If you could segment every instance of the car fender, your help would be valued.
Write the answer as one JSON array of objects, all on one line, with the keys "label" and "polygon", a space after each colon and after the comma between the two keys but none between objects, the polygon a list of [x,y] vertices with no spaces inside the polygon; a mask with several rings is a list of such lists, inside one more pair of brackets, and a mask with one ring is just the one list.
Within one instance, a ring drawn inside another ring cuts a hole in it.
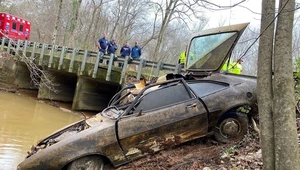
[{"label": "car fender", "polygon": [[[122,151],[120,149],[116,140],[115,134],[115,130],[114,126],[112,126],[103,129],[99,129],[99,127],[90,128],[84,131],[78,133],[67,138],[44,149],[39,151],[33,155],[26,159],[20,164],[19,163],[18,169],[41,169],[45,170],[50,169],[61,169],[74,160],[89,155],[100,155],[108,158],[113,164],[117,161],[123,161],[124,158],[120,156],[116,157],[116,155],[122,155]],[[79,149],[73,149],[77,147]]]},{"label": "car fender", "polygon": [[[218,120],[217,124],[215,125],[218,125],[222,119],[223,120],[225,118],[229,117],[234,116],[234,115],[237,111],[238,108],[245,106],[250,106],[250,104],[245,102],[241,102],[237,104],[232,106],[232,107],[229,108],[219,116],[217,120]],[[252,107],[249,113],[244,113],[249,117],[252,110]]]}]

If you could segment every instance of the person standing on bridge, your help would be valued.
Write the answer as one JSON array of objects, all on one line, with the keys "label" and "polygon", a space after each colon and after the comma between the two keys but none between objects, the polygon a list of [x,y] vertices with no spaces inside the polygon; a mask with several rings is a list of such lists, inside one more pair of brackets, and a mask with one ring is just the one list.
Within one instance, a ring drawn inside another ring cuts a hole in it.
[{"label": "person standing on bridge", "polygon": [[116,51],[118,47],[117,44],[116,44],[114,39],[112,39],[108,45],[108,50],[107,51],[109,55],[111,54],[115,54]]},{"label": "person standing on bridge", "polygon": [[[129,45],[127,41],[123,47],[122,47],[120,51],[121,57],[126,58],[126,56],[130,56],[131,51],[131,47],[130,49]],[[119,63],[119,67],[123,67],[123,63]]]},{"label": "person standing on bridge", "polygon": [[[138,45],[138,42],[136,41],[134,46],[132,47],[131,54],[131,59],[138,60],[139,60],[139,59],[141,56],[141,49]],[[131,67],[136,71],[138,67],[137,66],[137,65]]]},{"label": "person standing on bridge", "polygon": [[[108,47],[107,51],[108,55],[112,55],[111,54],[115,55],[115,53],[118,47],[117,44],[116,44],[114,39],[112,39],[108,45]],[[109,60],[107,60],[106,64],[108,65],[109,64]]]},{"label": "person standing on bridge", "polygon": [[97,44],[100,54],[100,61],[98,62],[102,63],[103,61],[103,55],[106,54],[107,54],[107,50],[109,43],[107,39],[106,38],[106,34],[103,34],[103,37],[98,40]]},{"label": "person standing on bridge", "polygon": [[134,59],[139,59],[141,55],[141,49],[138,45],[138,42],[135,42],[135,46],[133,47],[132,48],[131,53],[131,57]]}]

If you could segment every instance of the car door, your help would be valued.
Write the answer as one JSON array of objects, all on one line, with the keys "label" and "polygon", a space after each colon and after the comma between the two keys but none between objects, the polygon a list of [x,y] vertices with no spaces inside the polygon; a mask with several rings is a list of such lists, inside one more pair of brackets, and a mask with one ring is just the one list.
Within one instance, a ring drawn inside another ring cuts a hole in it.
[{"label": "car door", "polygon": [[161,150],[167,147],[179,144],[183,142],[198,138],[207,134],[207,112],[204,106],[191,92],[183,82],[177,82],[172,85],[156,86],[151,87],[144,91],[142,96],[136,100],[135,108],[132,115],[125,116],[120,119],[117,126],[119,142],[127,158],[132,159]]}]

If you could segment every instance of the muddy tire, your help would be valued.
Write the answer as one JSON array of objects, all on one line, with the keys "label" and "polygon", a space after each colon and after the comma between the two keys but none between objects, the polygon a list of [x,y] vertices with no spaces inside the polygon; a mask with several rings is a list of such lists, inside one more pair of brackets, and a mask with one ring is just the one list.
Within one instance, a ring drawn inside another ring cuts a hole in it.
[{"label": "muddy tire", "polygon": [[214,136],[217,141],[223,143],[227,143],[235,141],[241,140],[246,133],[247,135],[248,127],[248,119],[246,115],[242,113],[234,112],[230,112],[220,119],[217,125],[214,129]]},{"label": "muddy tire", "polygon": [[80,158],[76,160],[75,160],[69,164],[67,170],[103,170],[104,164],[103,158],[102,158],[99,156],[87,156],[85,157]]}]

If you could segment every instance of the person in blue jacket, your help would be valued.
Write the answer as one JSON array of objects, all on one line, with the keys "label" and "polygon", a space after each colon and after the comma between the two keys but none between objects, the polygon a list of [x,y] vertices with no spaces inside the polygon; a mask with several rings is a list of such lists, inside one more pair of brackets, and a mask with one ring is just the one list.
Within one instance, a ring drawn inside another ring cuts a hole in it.
[{"label": "person in blue jacket", "polygon": [[141,49],[138,45],[138,42],[135,42],[135,46],[133,47],[132,48],[131,53],[131,57],[134,59],[139,59],[141,55]]},{"label": "person in blue jacket", "polygon": [[122,47],[120,51],[121,57],[125,57],[124,58],[127,56],[130,56],[131,50],[131,49],[128,44],[128,43],[127,41],[123,47]]},{"label": "person in blue jacket", "polygon": [[100,53],[101,51],[101,57],[99,62],[102,63],[103,59],[103,55],[107,53],[108,44],[109,44],[108,40],[106,38],[106,34],[103,34],[103,37],[98,40],[97,44],[99,51]]},{"label": "person in blue jacket", "polygon": [[[116,54],[115,53],[118,47],[117,44],[116,44],[114,39],[112,39],[108,45],[107,53],[110,55],[112,54]],[[109,60],[107,60],[106,62],[107,66],[109,64]]]},{"label": "person in blue jacket", "polygon": [[[126,56],[130,56],[131,51],[131,47],[130,49],[129,45],[127,41],[123,47],[122,47],[120,51],[121,57],[125,58]],[[123,67],[123,63],[119,63],[119,67]]]},{"label": "person in blue jacket", "polygon": [[107,51],[109,55],[111,54],[115,54],[116,51],[118,47],[117,44],[116,45],[114,38],[108,45],[108,50]]}]

